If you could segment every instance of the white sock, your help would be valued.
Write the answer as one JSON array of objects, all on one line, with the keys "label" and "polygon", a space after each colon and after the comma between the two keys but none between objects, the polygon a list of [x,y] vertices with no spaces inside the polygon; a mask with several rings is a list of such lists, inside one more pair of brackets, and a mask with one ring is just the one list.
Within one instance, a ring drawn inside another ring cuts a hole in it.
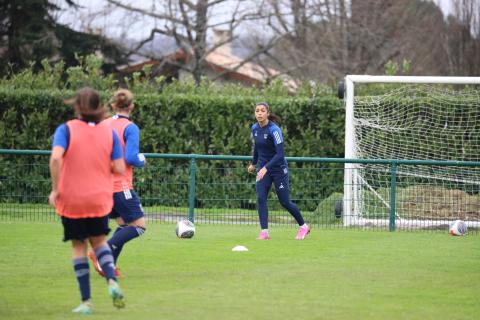
[{"label": "white sock", "polygon": [[302,226],[299,227],[303,228],[308,228],[308,226],[305,222]]},{"label": "white sock", "polygon": [[263,232],[267,232],[268,234],[268,229],[262,229],[261,231]]}]

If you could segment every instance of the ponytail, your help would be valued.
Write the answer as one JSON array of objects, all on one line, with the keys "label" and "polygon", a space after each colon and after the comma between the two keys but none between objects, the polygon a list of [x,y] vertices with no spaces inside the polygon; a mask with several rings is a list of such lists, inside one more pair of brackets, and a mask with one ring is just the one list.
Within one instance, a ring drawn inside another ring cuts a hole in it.
[{"label": "ponytail", "polygon": [[110,105],[114,104],[117,109],[123,110],[127,109],[133,102],[133,95],[130,90],[125,89],[121,89],[116,91],[110,100]]},{"label": "ponytail", "polygon": [[104,119],[106,111],[100,101],[100,96],[93,88],[85,87],[78,90],[75,97],[70,99],[64,100],[64,103],[73,105],[76,113],[78,117],[86,121],[98,123]]},{"label": "ponytail", "polygon": [[277,115],[273,113],[271,113],[268,115],[268,119],[278,124],[283,120]]}]

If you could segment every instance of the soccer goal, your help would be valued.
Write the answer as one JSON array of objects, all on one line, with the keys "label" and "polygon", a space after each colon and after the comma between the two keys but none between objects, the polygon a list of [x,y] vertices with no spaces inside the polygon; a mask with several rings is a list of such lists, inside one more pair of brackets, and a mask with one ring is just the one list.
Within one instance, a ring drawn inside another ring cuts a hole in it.
[{"label": "soccer goal", "polygon": [[[421,228],[444,229],[454,220],[459,219],[466,221],[469,227],[480,228],[480,77],[429,77],[349,75],[345,79],[346,124],[345,129],[345,158],[358,161],[345,164],[343,214],[344,226],[358,225],[399,229]],[[368,163],[359,160],[368,159]]]}]

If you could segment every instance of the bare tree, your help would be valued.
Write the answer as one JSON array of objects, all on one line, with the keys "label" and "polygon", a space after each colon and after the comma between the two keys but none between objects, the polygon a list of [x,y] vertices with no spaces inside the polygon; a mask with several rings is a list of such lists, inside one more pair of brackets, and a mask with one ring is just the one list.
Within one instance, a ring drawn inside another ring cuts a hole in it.
[{"label": "bare tree", "polygon": [[[205,73],[208,55],[220,47],[238,40],[238,36],[250,43],[249,51],[235,69],[252,60],[263,66],[266,72],[272,67],[299,79],[332,82],[348,73],[367,74],[383,74],[387,61],[411,61],[409,74],[450,75],[469,75],[478,74],[480,61],[479,40],[479,4],[477,0],[453,0],[453,13],[446,21],[441,10],[433,1],[411,0],[255,0],[151,0],[152,8],[146,8],[125,0],[106,0],[113,6],[123,10],[138,20],[149,18],[155,20],[155,27],[150,29],[149,35],[132,47],[131,53],[138,53],[159,34],[174,39],[175,46],[190,57],[187,64],[164,60],[191,74],[197,83]],[[215,27],[228,31],[222,41],[210,46],[207,37]],[[245,34],[246,25],[254,26]]]},{"label": "bare tree", "polygon": [[[238,37],[237,31],[244,22],[254,22],[263,18],[259,10],[262,6],[262,2],[253,2],[248,5],[248,1],[218,0],[178,0],[156,1],[158,10],[148,10],[141,7],[128,4],[120,0],[106,0],[111,4],[128,12],[140,14],[140,16],[153,18],[156,22],[156,27],[151,29],[149,36],[139,42],[131,49],[130,54],[138,53],[142,47],[149,43],[159,34],[173,38],[177,47],[190,58],[187,64],[179,63],[173,60],[165,61],[191,74],[194,80],[199,83],[203,75],[205,75],[206,57],[212,52],[223,46],[230,44]],[[267,52],[285,35],[276,35],[257,48],[229,71],[233,71],[262,54]],[[213,29],[220,29],[227,30],[227,36],[213,45],[208,45],[207,35]],[[221,8],[228,6],[220,17],[212,17],[212,12]]]},{"label": "bare tree", "polygon": [[366,74],[383,74],[385,65],[389,61],[401,62],[407,60],[411,62],[410,74],[444,75],[449,74],[465,75],[478,73],[479,54],[478,43],[478,28],[479,3],[475,0],[454,0],[455,17],[451,17],[446,25],[443,13],[433,1],[407,0],[399,1],[387,0],[271,0],[266,2],[263,12],[269,13],[267,22],[274,34],[291,31],[290,35],[282,40],[269,57],[269,61],[303,79],[331,82],[348,73]]},{"label": "bare tree", "polygon": [[475,0],[452,0],[452,6],[453,8],[452,13],[448,18],[448,23],[446,31],[444,35],[444,46],[448,60],[448,73],[453,75],[476,76],[480,73],[480,3]]}]

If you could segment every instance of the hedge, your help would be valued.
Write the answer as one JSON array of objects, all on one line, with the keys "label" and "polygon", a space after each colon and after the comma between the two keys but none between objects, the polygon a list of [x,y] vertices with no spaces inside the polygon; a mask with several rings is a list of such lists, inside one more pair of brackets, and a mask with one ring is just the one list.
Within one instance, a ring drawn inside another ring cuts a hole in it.
[{"label": "hedge", "polygon": [[[198,88],[178,93],[171,89],[149,93],[142,89],[135,93],[135,109],[131,118],[141,129],[141,152],[152,153],[182,153],[240,155],[250,155],[252,145],[249,128],[254,122],[254,105],[256,101],[269,101],[273,111],[282,117],[282,127],[286,143],[286,155],[291,156],[343,157],[344,110],[341,101],[332,96],[303,97],[291,96],[263,97],[265,96],[223,94],[214,90],[209,94],[208,90]],[[12,88],[4,85],[0,90],[0,148],[13,149],[50,149],[54,130],[60,124],[74,117],[72,107],[63,104],[63,99],[73,96],[74,91],[62,89],[47,90],[43,89]],[[16,194],[25,193],[18,184],[13,185],[11,181],[19,181],[26,172],[12,172],[7,163],[32,165],[32,159],[13,159],[9,157],[0,160],[3,169],[0,186],[0,193]],[[331,189],[331,185],[341,183],[340,178],[327,175],[322,177],[304,170],[301,176],[291,177],[293,181],[310,181],[324,191]],[[174,195],[177,191],[166,185],[157,185],[153,188],[145,189],[143,196],[149,198],[158,197],[158,192],[168,199],[168,193]],[[209,188],[198,192],[200,197],[209,198],[224,191],[217,188]],[[221,167],[237,167],[246,165],[242,163],[219,163],[212,164],[204,163],[198,165]],[[236,192],[234,196],[243,199],[252,197],[252,190],[245,188]],[[48,178],[48,172],[39,172],[33,165],[28,171],[29,176]],[[48,188],[48,184],[42,183],[28,188],[27,192],[35,192]],[[315,197],[314,190],[297,190],[306,198]],[[229,180],[242,179],[243,171],[236,170]],[[148,180],[152,174],[151,170],[137,173],[141,177]],[[111,94],[112,90],[100,91],[105,102]],[[225,176],[208,176],[209,181],[220,180],[225,181]],[[216,175],[214,170],[209,173]],[[216,205],[226,205],[220,202]],[[313,208],[317,205],[312,203]]]}]

